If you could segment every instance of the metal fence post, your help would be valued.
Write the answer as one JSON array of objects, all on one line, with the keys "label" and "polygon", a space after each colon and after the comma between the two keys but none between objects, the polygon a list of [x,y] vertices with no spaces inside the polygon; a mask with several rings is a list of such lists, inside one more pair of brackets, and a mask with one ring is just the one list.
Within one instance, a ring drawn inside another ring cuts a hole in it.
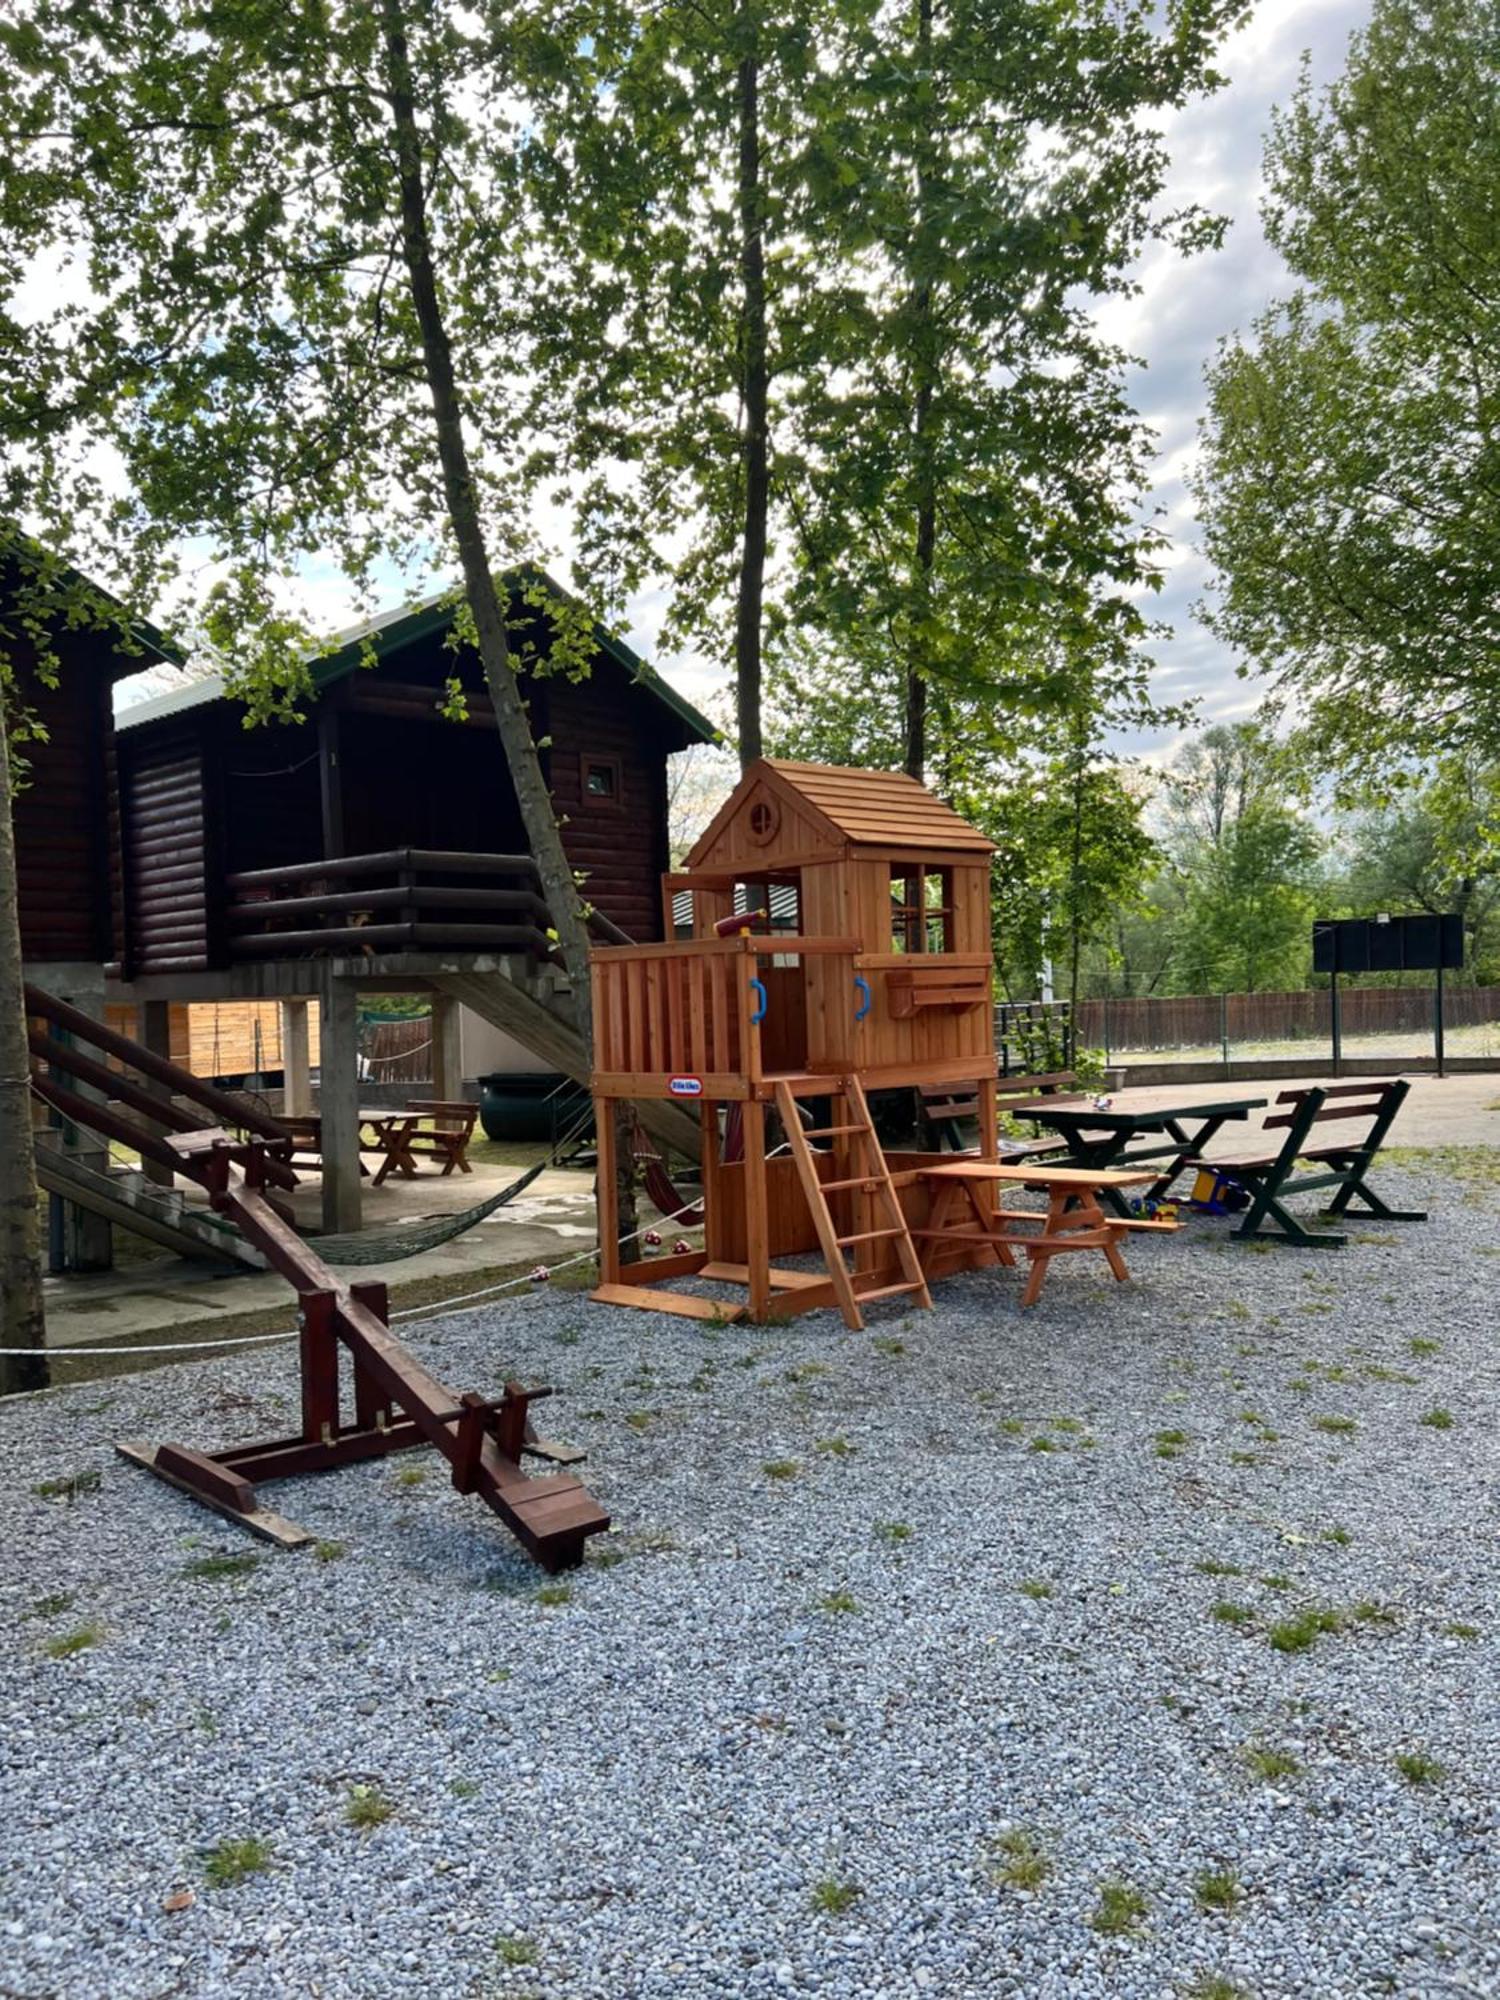
[{"label": "metal fence post", "polygon": [[1220,1026],[1221,1056],[1226,1079],[1228,1075],[1230,1062],[1229,1049],[1227,992],[1220,992]]},{"label": "metal fence post", "polygon": [[1443,1078],[1445,1074],[1444,979],[1440,953],[1439,962],[1435,970],[1434,1011],[1434,1047],[1437,1077]]}]

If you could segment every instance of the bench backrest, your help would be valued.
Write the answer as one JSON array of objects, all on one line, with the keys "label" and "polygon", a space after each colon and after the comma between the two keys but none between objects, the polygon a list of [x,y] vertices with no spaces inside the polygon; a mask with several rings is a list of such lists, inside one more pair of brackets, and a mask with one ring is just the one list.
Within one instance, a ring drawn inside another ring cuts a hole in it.
[{"label": "bench backrest", "polygon": [[479,1106],[471,1100],[458,1100],[454,1101],[407,1099],[403,1110],[431,1119],[434,1124],[445,1130],[472,1130],[479,1113]]},{"label": "bench backrest", "polygon": [[1318,1086],[1316,1090],[1311,1088],[1283,1091],[1275,1100],[1275,1106],[1286,1105],[1292,1107],[1284,1112],[1271,1108],[1264,1121],[1265,1130],[1291,1127],[1303,1116],[1307,1100],[1315,1094],[1321,1098],[1311,1123],[1362,1116],[1373,1123],[1389,1110],[1393,1113],[1408,1092],[1409,1084],[1405,1079],[1373,1079],[1367,1082]]},{"label": "bench backrest", "polygon": [[1026,1074],[1005,1074],[998,1079],[998,1087],[1002,1095],[1027,1096],[1065,1094],[1077,1091],[1080,1086],[1076,1072],[1065,1071],[1050,1073]]}]

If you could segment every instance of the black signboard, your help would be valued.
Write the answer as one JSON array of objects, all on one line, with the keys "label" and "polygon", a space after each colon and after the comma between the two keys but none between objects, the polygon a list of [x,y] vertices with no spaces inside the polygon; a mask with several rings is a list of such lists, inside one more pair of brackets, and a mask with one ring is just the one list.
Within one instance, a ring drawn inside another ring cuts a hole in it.
[{"label": "black signboard", "polygon": [[1460,916],[1420,914],[1371,919],[1315,921],[1313,932],[1313,970],[1324,973],[1457,970],[1463,968],[1463,924]]}]

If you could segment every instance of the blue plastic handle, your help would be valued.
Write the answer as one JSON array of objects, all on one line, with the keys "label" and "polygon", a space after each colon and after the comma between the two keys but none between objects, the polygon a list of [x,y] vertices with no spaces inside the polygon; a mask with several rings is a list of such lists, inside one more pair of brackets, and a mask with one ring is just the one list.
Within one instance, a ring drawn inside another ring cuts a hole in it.
[{"label": "blue plastic handle", "polygon": [[758,1025],[765,1017],[768,1007],[768,999],[765,985],[760,979],[753,977],[748,982],[751,989],[758,995],[759,1003],[758,1009],[750,1017],[751,1026]]},{"label": "blue plastic handle", "polygon": [[856,1022],[863,1020],[869,1012],[872,1004],[872,994],[869,982],[861,976],[856,975],[854,981],[855,986],[863,995],[862,1003],[857,1007],[853,1017]]}]

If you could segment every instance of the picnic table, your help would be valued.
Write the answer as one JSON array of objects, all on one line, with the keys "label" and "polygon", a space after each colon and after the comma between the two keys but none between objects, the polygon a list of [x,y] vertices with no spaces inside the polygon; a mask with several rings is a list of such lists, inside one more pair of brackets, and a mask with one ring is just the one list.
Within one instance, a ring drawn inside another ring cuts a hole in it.
[{"label": "picnic table", "polygon": [[[1021,1306],[1032,1306],[1040,1295],[1053,1255],[1096,1249],[1103,1254],[1115,1278],[1123,1281],[1130,1276],[1119,1247],[1119,1237],[1133,1229],[1174,1229],[1176,1224],[1106,1216],[1099,1200],[1127,1187],[1148,1185],[1155,1176],[1149,1171],[1012,1164],[966,1156],[920,1171],[920,1178],[932,1188],[932,1203],[925,1226],[912,1232],[924,1278],[944,1245],[983,1243],[994,1249],[999,1263],[1014,1267],[1018,1250],[1026,1256],[1030,1266]],[[1047,1211],[994,1208],[990,1194],[996,1183],[1038,1188],[1048,1195]]]},{"label": "picnic table", "polygon": [[[1041,1098],[1005,1106],[1007,1112],[1054,1130],[1066,1145],[1069,1164],[1092,1170],[1120,1168],[1155,1161],[1165,1162],[1150,1175],[1145,1205],[1161,1201],[1184,1168],[1199,1157],[1226,1123],[1247,1121],[1251,1113],[1266,1107],[1267,1099],[1219,1099],[1155,1109],[1099,1109],[1090,1101]],[[1104,1185],[1104,1197],[1119,1216],[1130,1212],[1117,1187]]]},{"label": "picnic table", "polygon": [[[380,1154],[381,1162],[371,1181],[372,1188],[380,1186],[394,1170],[411,1179],[419,1173],[411,1146],[421,1124],[422,1113],[384,1107],[369,1107],[357,1111],[361,1150]],[[293,1133],[294,1156],[305,1151],[322,1160],[322,1119],[320,1114],[293,1114],[279,1120]],[[367,1130],[373,1135],[366,1140]]]}]

